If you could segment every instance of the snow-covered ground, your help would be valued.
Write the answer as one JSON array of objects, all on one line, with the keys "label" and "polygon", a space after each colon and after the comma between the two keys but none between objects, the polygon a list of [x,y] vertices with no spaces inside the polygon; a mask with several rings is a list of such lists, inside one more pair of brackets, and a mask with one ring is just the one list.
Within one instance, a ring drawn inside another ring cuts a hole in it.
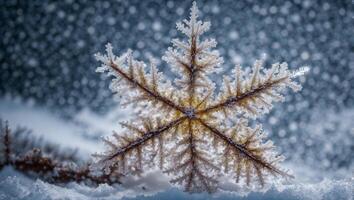
[{"label": "snow-covered ground", "polygon": [[[243,192],[220,192],[212,195],[204,194],[188,194],[170,186],[165,180],[156,180],[159,176],[152,174],[138,180],[132,181],[130,187],[113,187],[106,185],[101,185],[96,188],[90,188],[86,186],[75,183],[71,183],[64,186],[59,186],[46,183],[40,180],[32,180],[15,171],[11,168],[5,168],[0,174],[0,199],[31,199],[35,200],[58,199],[145,199],[210,199],[299,199],[324,199],[349,200],[353,199],[354,191],[354,179],[331,180],[327,179],[317,183],[303,183],[299,182],[287,185],[273,185],[269,190],[262,192],[255,192],[246,194]],[[146,190],[140,189],[146,185]]]},{"label": "snow-covered ground", "polygon": [[[353,199],[354,193],[354,174],[352,170],[339,170],[331,172],[319,170],[314,166],[309,166],[297,160],[292,162],[291,160],[284,163],[285,167],[293,171],[296,178],[290,182],[285,182],[273,183],[268,190],[261,192],[249,192],[239,190],[237,186],[226,180],[221,187],[224,191],[210,196],[206,194],[187,194],[169,184],[167,177],[157,171],[152,171],[148,172],[139,178],[135,177],[128,177],[123,181],[124,185],[117,187],[113,187],[106,185],[101,185],[96,188],[90,188],[86,186],[75,183],[71,183],[64,186],[52,185],[39,180],[33,180],[28,178],[9,167],[6,168],[0,172],[0,199],[125,199],[129,198],[138,199],[182,199],[186,198],[191,199],[206,199],[210,198],[219,199],[328,199]],[[114,109],[103,117],[87,110],[82,111],[72,118],[75,120],[68,121],[45,109],[35,107],[30,104],[4,98],[0,100],[0,118],[10,121],[10,127],[23,126],[33,130],[33,132],[53,143],[58,143],[63,147],[77,148],[82,156],[88,158],[91,153],[102,151],[103,147],[100,137],[111,133],[112,130],[116,130],[120,128],[117,122],[127,117],[127,109]]]}]

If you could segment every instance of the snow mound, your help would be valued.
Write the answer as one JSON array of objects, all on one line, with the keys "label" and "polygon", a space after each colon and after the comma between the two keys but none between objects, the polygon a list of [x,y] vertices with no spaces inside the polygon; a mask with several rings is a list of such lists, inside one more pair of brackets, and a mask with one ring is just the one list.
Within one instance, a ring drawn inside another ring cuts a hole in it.
[{"label": "snow mound", "polygon": [[199,194],[191,194],[185,193],[178,189],[162,184],[165,181],[161,181],[160,184],[154,184],[157,182],[151,182],[151,177],[155,177],[156,173],[139,180],[139,185],[144,185],[152,187],[145,189],[141,187],[136,187],[137,184],[131,181],[131,185],[124,185],[128,188],[122,186],[114,187],[103,184],[96,188],[92,188],[76,183],[71,183],[64,186],[60,186],[47,183],[40,180],[33,180],[28,178],[9,167],[0,172],[0,200],[13,200],[17,199],[36,200],[77,199],[83,200],[100,199],[104,200],[123,199],[159,199],[163,200],[182,199],[243,199],[249,200],[260,199],[286,199],[291,200],[299,199],[303,200],[312,199],[321,199],[352,200],[354,195],[354,179],[330,180],[326,179],[318,183],[311,184],[305,183],[297,183],[290,185],[273,185],[271,189],[265,192],[256,192],[250,193],[246,196],[236,192],[219,192],[211,196],[205,193]]}]

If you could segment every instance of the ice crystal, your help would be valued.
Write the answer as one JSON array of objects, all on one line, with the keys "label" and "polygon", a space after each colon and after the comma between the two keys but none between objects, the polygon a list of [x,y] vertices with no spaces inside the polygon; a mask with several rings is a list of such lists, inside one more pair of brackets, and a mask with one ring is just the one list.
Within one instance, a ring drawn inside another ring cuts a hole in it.
[{"label": "ice crystal", "polygon": [[275,63],[268,69],[263,67],[264,59],[257,60],[251,70],[243,70],[240,65],[236,66],[232,74],[225,77],[220,92],[215,92],[215,85],[209,77],[219,69],[223,61],[217,50],[212,50],[216,45],[216,41],[212,39],[202,39],[202,34],[209,30],[211,23],[198,20],[198,9],[194,1],[191,11],[189,20],[177,23],[177,29],[186,36],[187,40],[174,39],[162,59],[172,66],[172,70],[179,76],[172,83],[165,79],[164,75],[158,72],[155,62],[151,62],[149,70],[145,63],[134,59],[130,50],[118,57],[114,54],[111,44],[106,44],[106,55],[96,54],[96,58],[103,64],[97,68],[97,72],[106,72],[114,77],[111,84],[112,91],[122,98],[122,104],[132,104],[141,109],[140,116],[132,122],[121,124],[127,131],[121,134],[116,133],[111,137],[104,140],[109,147],[106,152],[97,155],[97,162],[107,173],[113,170],[125,174],[139,174],[147,168],[154,166],[159,166],[163,172],[171,176],[171,182],[183,186],[187,192],[215,192],[218,188],[219,178],[226,175],[242,186],[264,186],[267,179],[277,176],[286,177],[293,177],[288,172],[281,169],[277,164],[284,159],[274,149],[273,142],[264,140],[266,136],[261,126],[257,125],[253,128],[248,125],[248,119],[254,119],[270,110],[273,102],[280,101],[284,98],[282,94],[288,86],[296,92],[301,88],[293,79],[306,72],[305,68],[295,72],[290,71],[286,63]]}]

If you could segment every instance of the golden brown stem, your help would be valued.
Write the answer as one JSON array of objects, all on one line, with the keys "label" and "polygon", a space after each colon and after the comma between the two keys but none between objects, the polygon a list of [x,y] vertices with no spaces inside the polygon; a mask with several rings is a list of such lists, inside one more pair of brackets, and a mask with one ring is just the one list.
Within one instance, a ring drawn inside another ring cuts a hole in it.
[{"label": "golden brown stem", "polygon": [[190,63],[191,63],[190,67],[189,80],[189,106],[192,107],[193,105],[194,98],[195,92],[195,87],[196,69],[195,67],[196,63],[196,43],[196,36],[192,36],[191,41],[191,59]]}]

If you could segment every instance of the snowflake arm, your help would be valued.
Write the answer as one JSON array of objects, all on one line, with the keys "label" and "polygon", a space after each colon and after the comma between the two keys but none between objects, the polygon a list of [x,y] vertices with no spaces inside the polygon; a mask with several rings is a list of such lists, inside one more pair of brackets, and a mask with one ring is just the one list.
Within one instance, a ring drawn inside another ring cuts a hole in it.
[{"label": "snowflake arm", "polygon": [[269,111],[272,107],[272,101],[282,101],[284,97],[280,94],[288,87],[292,88],[295,92],[302,88],[297,83],[293,81],[293,73],[289,71],[286,63],[279,64],[279,63],[274,64],[270,70],[267,70],[262,67],[263,60],[259,60],[254,63],[252,74],[248,75],[242,70],[239,64],[234,71],[235,75],[235,78],[232,83],[230,82],[231,78],[225,76],[223,85],[224,85],[223,91],[219,96],[217,102],[202,109],[196,112],[198,115],[210,114],[214,112],[222,111],[227,114],[234,114],[231,108],[239,108],[239,113],[242,111],[251,117],[255,117],[261,114]]},{"label": "snowflake arm", "polygon": [[[173,173],[174,177],[171,181],[173,183],[177,183],[184,186],[184,190],[188,192],[199,192],[206,191],[210,193],[215,191],[217,188],[217,180],[219,173],[220,169],[213,162],[210,158],[208,151],[205,146],[203,147],[206,143],[200,136],[199,131],[193,123],[197,123],[196,121],[186,120],[182,130],[181,131],[186,133],[186,137],[176,144],[171,153],[172,153],[171,167],[164,172],[172,175]],[[205,173],[207,172],[217,172],[215,173]]]},{"label": "snowflake arm", "polygon": [[182,78],[176,81],[177,85],[185,91],[188,101],[186,107],[192,107],[201,97],[199,91],[207,90],[212,91],[213,89],[212,83],[207,75],[216,71],[223,62],[223,60],[219,55],[218,51],[214,51],[210,50],[216,46],[216,41],[213,39],[208,39],[201,41],[200,36],[210,29],[210,22],[203,22],[198,20],[198,10],[195,1],[191,9],[190,19],[177,23],[177,29],[187,36],[188,40],[186,41],[180,41],[179,39],[175,39],[172,41],[174,48],[169,48],[163,57],[163,60],[175,67],[171,68]]},{"label": "snowflake arm", "polygon": [[[97,68],[96,72],[108,72],[109,75],[112,75],[116,78],[112,80],[111,89],[115,92],[121,92],[126,90],[131,91],[128,89],[132,88],[137,90],[139,92],[136,94],[131,94],[133,97],[127,100],[126,104],[140,102],[149,101],[155,104],[162,104],[162,108],[169,110],[174,109],[175,111],[184,112],[184,108],[180,106],[173,101],[173,93],[166,87],[159,88],[161,76],[158,72],[153,62],[151,65],[150,74],[146,74],[145,70],[145,63],[133,60],[131,50],[119,57],[115,56],[112,51],[113,49],[111,45],[107,43],[106,48],[106,55],[102,55],[99,53],[95,55],[96,59],[102,63],[101,67]],[[122,88],[124,86],[130,86],[130,88]],[[124,80],[126,84],[120,82]]]},{"label": "snowflake arm", "polygon": [[[129,130],[129,133],[121,135],[115,134],[112,136],[116,139],[115,143],[108,139],[104,139],[104,141],[111,149],[103,154],[97,154],[94,156],[99,158],[98,163],[103,164],[103,168],[108,170],[118,166],[116,165],[120,165],[122,171],[126,171],[127,161],[130,158],[136,157],[135,161],[131,165],[131,166],[135,165],[133,170],[142,170],[142,161],[143,159],[141,153],[143,148],[145,148],[147,152],[149,150],[145,147],[149,145],[149,140],[153,151],[159,153],[160,157],[160,166],[162,169],[163,161],[163,143],[161,135],[176,126],[185,121],[186,117],[182,117],[160,125],[159,123],[155,124],[150,119],[145,119],[143,124],[139,127],[131,124],[123,123],[122,122],[122,126]],[[157,139],[159,143],[157,151],[155,148],[156,143]]]},{"label": "snowflake arm", "polygon": [[[264,143],[261,141],[262,137],[257,137],[261,131],[260,127],[256,127],[254,130],[247,127],[236,128],[237,132],[232,133],[234,134],[227,135],[213,126],[198,118],[199,123],[203,125],[209,131],[217,136],[220,140],[226,144],[226,148],[224,148],[224,168],[229,168],[228,164],[231,160],[235,160],[233,168],[235,169],[237,183],[239,181],[242,168],[246,169],[253,166],[256,171],[259,181],[262,186],[264,185],[263,176],[263,171],[267,171],[273,175],[280,175],[286,177],[293,177],[293,176],[279,169],[274,165],[278,160],[274,159],[268,162],[265,157],[266,153],[273,148],[272,143]],[[246,184],[250,186],[250,179],[251,173],[246,171]],[[247,167],[243,167],[243,166],[249,165]]]}]

